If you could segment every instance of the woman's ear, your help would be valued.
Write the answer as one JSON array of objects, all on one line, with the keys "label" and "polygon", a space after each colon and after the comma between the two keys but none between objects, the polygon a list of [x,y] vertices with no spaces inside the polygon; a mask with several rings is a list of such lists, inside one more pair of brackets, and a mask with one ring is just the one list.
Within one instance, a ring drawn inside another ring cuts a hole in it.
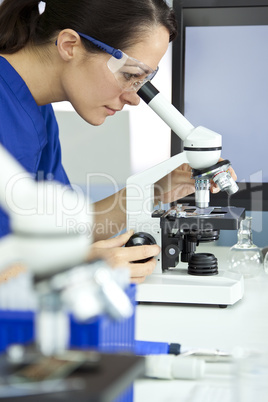
[{"label": "woman's ear", "polygon": [[77,32],[71,29],[65,29],[60,32],[58,36],[55,44],[56,44],[59,54],[63,60],[68,61],[69,61],[74,58],[77,50],[81,48],[81,39]]}]

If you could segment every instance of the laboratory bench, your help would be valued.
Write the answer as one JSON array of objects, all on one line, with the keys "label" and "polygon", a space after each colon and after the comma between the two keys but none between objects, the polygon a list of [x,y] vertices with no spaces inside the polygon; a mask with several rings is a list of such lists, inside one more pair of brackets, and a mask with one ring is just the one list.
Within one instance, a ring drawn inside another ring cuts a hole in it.
[{"label": "laboratory bench", "polygon": [[[209,306],[186,304],[140,303],[136,305],[135,323],[135,339],[140,340],[173,343],[179,343],[185,348],[217,349],[232,353],[238,350],[255,350],[268,352],[268,321],[267,317],[268,305],[268,275],[263,271],[259,276],[251,279],[244,279],[244,293],[243,298],[234,304],[221,309],[217,304]],[[179,379],[171,380],[140,378],[136,379],[134,383],[133,402],[254,402],[268,402],[268,388],[266,390],[266,399],[257,398],[240,400],[234,394],[237,389],[237,375],[221,374],[206,375],[202,378],[197,380],[185,380]],[[200,245],[197,251],[213,253],[218,259],[219,270],[226,270],[228,248],[219,246],[214,243],[214,245]],[[129,367],[133,380],[139,372],[143,374],[142,360],[137,361],[130,362],[137,371],[133,375],[133,369]],[[265,378],[268,387],[268,358],[267,360]],[[216,400],[215,394],[206,397],[207,390],[218,393]],[[115,393],[119,390],[115,381]],[[108,387],[110,398],[112,389]],[[123,400],[132,400],[132,396],[127,399]]]},{"label": "laboratory bench", "polygon": [[[267,317],[268,307],[268,275],[263,271],[259,276],[244,280],[244,297],[233,305],[226,308],[220,308],[216,306],[209,306],[162,304],[138,304],[136,314],[136,339],[140,339],[161,342],[178,342],[186,347],[195,348],[218,349],[229,352],[244,350],[268,351],[268,321]],[[134,391],[134,402],[144,402],[148,401],[161,402],[211,402],[239,402],[235,395],[236,378],[231,375],[211,375],[198,380],[172,380],[140,379],[135,382]],[[218,260],[219,270],[227,270],[227,254],[229,249],[225,247],[213,246],[206,247],[207,252],[213,252]],[[207,388],[211,389],[216,387],[219,392],[218,398],[210,396],[205,397]],[[268,360],[267,362],[265,377],[268,384]],[[266,401],[268,401],[268,390],[266,385]],[[248,398],[245,402],[252,401]]]}]

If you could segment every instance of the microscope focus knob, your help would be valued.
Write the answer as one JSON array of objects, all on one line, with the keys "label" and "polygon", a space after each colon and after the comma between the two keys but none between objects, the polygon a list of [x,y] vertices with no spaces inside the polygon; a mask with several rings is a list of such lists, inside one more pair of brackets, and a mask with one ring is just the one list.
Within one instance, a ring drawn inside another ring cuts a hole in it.
[{"label": "microscope focus knob", "polygon": [[[144,245],[151,245],[156,244],[154,237],[149,234],[145,232],[137,232],[131,236],[125,245],[125,247],[139,246]],[[148,258],[142,260],[134,261],[132,262],[136,263],[143,263],[148,261],[153,257],[150,257]]]}]

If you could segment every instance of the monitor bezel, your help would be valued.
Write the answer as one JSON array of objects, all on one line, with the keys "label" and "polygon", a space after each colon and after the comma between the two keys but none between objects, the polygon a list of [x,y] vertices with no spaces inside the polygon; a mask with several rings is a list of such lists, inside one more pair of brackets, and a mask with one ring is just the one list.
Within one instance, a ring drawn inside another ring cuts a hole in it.
[{"label": "monitor bezel", "polygon": [[[228,26],[251,25],[268,25],[268,0],[173,0],[173,8],[176,15],[178,26],[178,37],[173,41],[172,64],[172,102],[177,109],[184,114],[184,76],[185,26]],[[244,208],[249,211],[268,211],[268,183],[244,183],[238,183],[240,191],[230,197],[225,192],[221,192],[215,195],[211,194],[211,198],[210,205],[219,206],[226,206],[230,205]],[[171,134],[171,156],[183,151],[183,143],[175,133]],[[194,194],[178,201],[194,204]]]}]

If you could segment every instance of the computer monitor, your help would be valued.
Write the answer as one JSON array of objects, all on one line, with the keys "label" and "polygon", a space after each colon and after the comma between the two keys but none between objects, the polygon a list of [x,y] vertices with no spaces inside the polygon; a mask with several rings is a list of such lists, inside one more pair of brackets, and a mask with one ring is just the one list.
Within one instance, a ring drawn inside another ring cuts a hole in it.
[{"label": "computer monitor", "polygon": [[[249,211],[268,211],[268,45],[268,1],[248,0],[173,0],[173,7],[177,17],[179,34],[173,44],[172,77],[172,102],[194,126],[204,126],[221,134],[223,142],[222,157],[230,160],[237,174],[239,188],[239,192],[229,197],[225,192],[211,196],[210,205],[223,206],[230,205],[242,207]],[[172,132],[171,151],[174,155],[182,150],[182,144],[176,135]],[[194,203],[194,197],[190,196],[182,201]]]}]

